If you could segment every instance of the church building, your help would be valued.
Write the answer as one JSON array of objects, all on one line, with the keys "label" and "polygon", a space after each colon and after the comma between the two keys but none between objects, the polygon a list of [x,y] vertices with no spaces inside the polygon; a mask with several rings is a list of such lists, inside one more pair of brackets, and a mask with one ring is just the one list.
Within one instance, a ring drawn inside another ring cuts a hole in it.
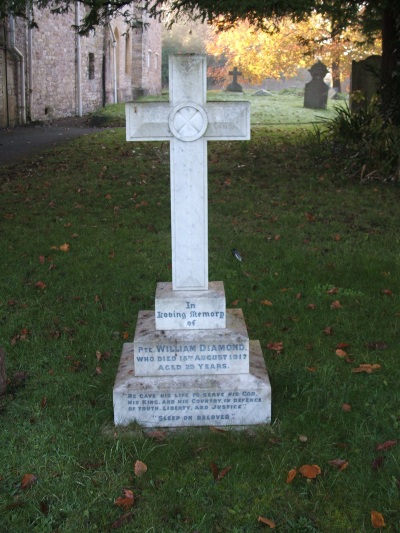
[{"label": "church building", "polygon": [[121,16],[113,18],[104,26],[99,26],[86,36],[80,36],[72,27],[80,24],[85,8],[77,1],[68,13],[61,15],[52,14],[48,8],[35,11],[35,19],[39,28],[30,28],[26,19],[11,17],[0,21],[0,128],[70,116],[81,116],[109,103],[129,101],[142,94],[161,94],[161,23],[149,17],[141,11],[137,11],[137,17],[144,23],[136,28],[129,28]]}]

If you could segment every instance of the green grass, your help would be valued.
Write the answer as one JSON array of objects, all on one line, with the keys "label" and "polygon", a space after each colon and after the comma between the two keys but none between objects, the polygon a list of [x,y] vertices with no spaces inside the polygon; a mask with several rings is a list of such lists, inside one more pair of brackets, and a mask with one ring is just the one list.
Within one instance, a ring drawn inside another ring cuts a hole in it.
[{"label": "green grass", "polygon": [[[132,339],[138,310],[153,308],[156,282],[170,280],[169,159],[166,143],[125,143],[123,130],[107,130],[46,152],[28,164],[0,169],[2,254],[0,286],[1,345],[7,354],[8,394],[0,398],[0,533],[107,531],[125,512],[113,504],[126,488],[135,493],[130,523],[118,527],[120,532],[256,532],[270,529],[257,521],[259,515],[275,521],[279,532],[372,532],[370,511],[382,512],[389,532],[400,531],[399,480],[400,443],[385,451],[375,451],[376,444],[398,439],[400,422],[398,345],[400,332],[399,229],[400,188],[395,184],[363,184],[340,177],[337,160],[319,160],[309,148],[301,128],[254,128],[251,142],[209,143],[209,214],[210,280],[224,280],[228,307],[242,307],[251,338],[260,340],[271,379],[273,418],[271,426],[215,433],[208,428],[171,433],[160,443],[138,427],[125,429],[113,427],[112,390],[124,338]],[[319,464],[322,474],[310,482],[298,474],[291,484],[285,483],[289,470],[305,464]],[[214,482],[209,462],[232,469],[220,482]],[[382,366],[370,375],[351,372],[363,362]],[[133,474],[136,459],[146,462],[149,471],[139,478]],[[20,486],[25,474],[34,474],[38,481],[24,491]],[[339,343],[347,343],[348,361],[334,354]],[[344,458],[350,465],[341,472],[328,462]],[[267,347],[272,342],[284,343],[280,355]],[[239,264],[230,251],[235,246],[244,260]],[[371,467],[378,456],[386,457],[380,467]],[[352,405],[350,413],[341,409],[344,403]],[[337,299],[343,307],[331,309]],[[58,249],[68,242],[69,252]],[[104,355],[98,362],[96,351]]]},{"label": "green grass", "polygon": [[[309,125],[315,123],[320,123],[325,119],[333,118],[335,111],[335,107],[345,108],[345,100],[328,100],[327,109],[320,109],[316,110],[304,108],[304,98],[303,91],[296,89],[270,92],[270,96],[254,96],[255,90],[246,90],[242,93],[236,93],[221,91],[208,91],[207,99],[211,101],[229,100],[234,101],[247,100],[251,102],[251,119],[253,125]],[[98,110],[90,117],[94,125],[117,127],[125,125],[125,104],[112,104]],[[157,100],[168,101],[168,92],[163,92],[162,96],[148,96],[140,99],[140,101],[152,101]]]}]

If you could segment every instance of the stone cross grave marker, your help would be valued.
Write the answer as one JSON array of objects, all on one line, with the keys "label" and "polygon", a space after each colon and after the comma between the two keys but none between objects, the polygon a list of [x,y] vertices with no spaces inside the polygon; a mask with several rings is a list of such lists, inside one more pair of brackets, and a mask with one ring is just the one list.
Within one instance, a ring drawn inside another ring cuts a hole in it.
[{"label": "stone cross grave marker", "polygon": [[250,119],[249,102],[206,102],[206,62],[204,56],[170,56],[169,68],[170,102],[142,103],[132,103],[127,105],[127,141],[170,140],[172,268],[172,280],[173,290],[208,290],[208,225],[207,170],[207,141],[218,140],[250,140]]},{"label": "stone cross grave marker", "polygon": [[171,158],[171,198],[173,282],[157,282],[154,311],[139,311],[134,340],[124,345],[113,391],[114,421],[117,426],[136,422],[148,427],[168,427],[218,425],[225,426],[269,423],[271,418],[271,389],[259,341],[249,341],[243,314],[240,309],[227,309],[223,282],[208,282],[207,173],[207,140],[244,140],[250,137],[249,102],[206,102],[206,61],[204,56],[191,55],[170,57],[170,102],[131,103],[127,105],[127,140],[169,140]]},{"label": "stone cross grave marker", "polygon": [[242,72],[239,72],[236,66],[235,66],[233,70],[228,73],[233,76],[233,78],[232,82],[228,85],[226,89],[227,91],[236,92],[241,92],[243,91],[242,87],[238,82],[238,77],[242,75]]}]

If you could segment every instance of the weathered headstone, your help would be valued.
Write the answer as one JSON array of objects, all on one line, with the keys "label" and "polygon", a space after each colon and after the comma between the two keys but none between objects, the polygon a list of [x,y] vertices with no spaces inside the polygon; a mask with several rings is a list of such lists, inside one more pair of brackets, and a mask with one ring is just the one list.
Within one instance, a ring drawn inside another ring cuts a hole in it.
[{"label": "weathered headstone", "polygon": [[125,343],[113,392],[115,425],[126,425],[135,421],[147,427],[168,427],[218,425],[223,426],[268,423],[271,417],[271,390],[259,342],[249,340],[241,309],[226,310],[223,282],[208,282],[207,207],[207,140],[246,140],[250,135],[249,102],[206,102],[206,62],[204,56],[170,56],[170,103],[132,103],[127,105],[127,140],[170,140],[171,186],[172,282],[158,283],[155,300],[155,311],[140,311],[133,343]]},{"label": "weathered headstone", "polygon": [[366,109],[375,95],[379,92],[380,88],[381,56],[377,55],[372,55],[364,60],[356,61],[352,61],[351,82],[351,86],[350,90],[351,94],[350,103],[351,112],[353,113],[360,109]]},{"label": "weathered headstone", "polygon": [[304,104],[304,108],[319,109],[326,109],[328,96],[329,86],[323,81],[328,71],[327,67],[320,60],[309,69],[309,71],[313,79],[305,85]]},{"label": "weathered headstone", "polygon": [[233,76],[233,81],[226,87],[226,91],[235,92],[243,92],[242,86],[238,83],[238,77],[242,75],[242,73],[238,71],[237,67],[234,67],[234,69],[228,73]]}]

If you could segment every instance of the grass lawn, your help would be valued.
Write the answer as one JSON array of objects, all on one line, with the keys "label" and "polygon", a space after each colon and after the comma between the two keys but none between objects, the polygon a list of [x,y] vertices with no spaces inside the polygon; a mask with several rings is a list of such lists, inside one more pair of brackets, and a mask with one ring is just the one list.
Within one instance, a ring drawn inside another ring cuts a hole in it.
[{"label": "grass lawn", "polygon": [[[138,310],[153,309],[156,282],[170,280],[169,156],[167,143],[127,143],[121,129],[108,129],[43,153],[29,164],[0,169],[2,256],[0,286],[1,345],[6,353],[8,384],[6,393],[0,399],[0,533],[80,533],[109,531],[163,533],[181,532],[221,533],[270,531],[259,517],[273,521],[278,532],[371,532],[379,529],[381,514],[388,532],[400,532],[400,441],[400,403],[398,358],[400,330],[399,185],[350,181],[340,175],[337,161],[324,157],[309,145],[303,126],[260,126],[266,122],[254,116],[251,141],[209,143],[209,221],[210,279],[224,281],[228,307],[242,307],[251,339],[260,340],[272,383],[273,418],[271,426],[221,432],[211,428],[172,432],[149,432],[138,427],[118,428],[113,427],[112,390],[123,342],[133,338]],[[320,473],[311,480],[298,471],[305,465],[318,465]],[[221,470],[231,467],[219,481],[214,480],[211,462]],[[137,476],[134,468],[137,460],[147,464],[147,473]],[[293,123],[293,111],[278,116],[283,123]],[[244,258],[240,264],[231,253],[236,247]],[[297,474],[289,484],[288,475],[296,469]]]}]

